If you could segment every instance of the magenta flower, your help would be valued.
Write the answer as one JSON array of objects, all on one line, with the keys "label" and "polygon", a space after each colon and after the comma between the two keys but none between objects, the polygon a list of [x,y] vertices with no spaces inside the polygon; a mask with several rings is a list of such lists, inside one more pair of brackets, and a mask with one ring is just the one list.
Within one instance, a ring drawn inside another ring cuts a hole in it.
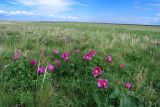
[{"label": "magenta flower", "polygon": [[14,55],[14,60],[16,60],[16,61],[20,58],[19,54],[19,50],[16,50],[16,51]]},{"label": "magenta flower", "polygon": [[108,80],[104,79],[98,79],[98,87],[101,88],[108,88]]},{"label": "magenta flower", "polygon": [[60,60],[55,60],[56,65],[59,67],[61,67],[61,65],[62,65]]},{"label": "magenta flower", "polygon": [[60,53],[59,52],[58,48],[57,50],[56,48],[53,53],[56,54]]},{"label": "magenta flower", "polygon": [[37,63],[35,59],[32,59],[31,64],[33,66],[35,66]]},{"label": "magenta flower", "polygon": [[128,83],[125,83],[125,88],[130,89],[132,88],[132,84],[130,82],[126,82]]},{"label": "magenta flower", "polygon": [[91,50],[90,52],[90,56],[95,56],[96,55],[96,51],[95,50]]},{"label": "magenta flower", "polygon": [[125,68],[125,64],[121,64],[119,65],[120,69],[124,69]]},{"label": "magenta flower", "polygon": [[96,77],[97,77],[102,74],[102,71],[100,67],[96,66],[93,70],[93,76]]},{"label": "magenta flower", "polygon": [[106,61],[109,63],[112,63],[112,56],[110,55],[106,57]]},{"label": "magenta flower", "polygon": [[78,49],[75,50],[76,53],[80,53],[80,50]]},{"label": "magenta flower", "polygon": [[69,57],[65,57],[64,60],[66,62],[70,61],[69,60]]},{"label": "magenta flower", "polygon": [[69,61],[69,56],[71,55],[67,52],[63,52],[65,53],[62,53],[62,57],[66,63],[67,62]]},{"label": "magenta flower", "polygon": [[67,52],[63,52],[62,54],[62,58],[65,58],[70,56],[71,55]]},{"label": "magenta flower", "polygon": [[54,72],[55,69],[53,65],[52,64],[48,64],[48,67],[49,71]]},{"label": "magenta flower", "polygon": [[91,58],[90,54],[84,54],[84,56],[83,56],[86,61],[90,61],[91,59]]},{"label": "magenta flower", "polygon": [[39,66],[37,70],[37,73],[44,74],[45,72],[45,68],[43,66]]}]

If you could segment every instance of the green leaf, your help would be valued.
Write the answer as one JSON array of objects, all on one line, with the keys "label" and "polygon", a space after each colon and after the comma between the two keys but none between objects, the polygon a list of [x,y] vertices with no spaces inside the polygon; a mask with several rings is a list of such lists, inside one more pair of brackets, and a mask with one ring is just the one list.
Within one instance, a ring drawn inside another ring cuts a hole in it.
[{"label": "green leaf", "polygon": [[102,104],[100,99],[97,93],[94,93],[93,95],[96,102],[98,106],[98,107],[102,107]]},{"label": "green leaf", "polygon": [[117,97],[121,96],[120,95],[120,91],[117,86],[114,91],[114,95]]},{"label": "green leaf", "polygon": [[114,99],[115,97],[114,93],[111,93],[109,96],[110,99]]}]

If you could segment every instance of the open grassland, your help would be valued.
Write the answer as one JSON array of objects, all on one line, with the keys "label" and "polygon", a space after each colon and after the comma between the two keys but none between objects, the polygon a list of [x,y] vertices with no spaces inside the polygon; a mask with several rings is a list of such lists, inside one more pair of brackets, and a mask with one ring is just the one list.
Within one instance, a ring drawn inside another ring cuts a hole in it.
[{"label": "open grassland", "polygon": [[[96,24],[90,23],[73,23],[57,22],[53,23],[45,22],[0,22],[0,107],[75,107],[115,107],[156,107],[160,106],[160,27],[149,26],[127,25]],[[95,50],[96,54],[90,61],[85,61],[84,56],[82,56],[91,50]],[[107,87],[97,87],[97,81],[101,78],[108,80]],[[99,66],[102,70],[102,74],[95,78],[92,73],[95,66]],[[61,58],[62,52],[69,52],[69,61],[65,61]],[[46,72],[42,74],[37,73],[37,69],[40,65],[44,66]],[[56,69],[52,73],[46,68],[49,63],[53,64]],[[20,57],[15,61],[13,57],[17,51]],[[105,59],[109,54],[113,59],[111,62]],[[34,58],[37,63],[32,67],[30,63]],[[128,88],[124,85],[129,82],[132,86]],[[58,54],[53,53],[54,49],[58,49]],[[57,65],[57,60],[61,62],[61,66]],[[74,52],[78,49],[78,51]]]}]

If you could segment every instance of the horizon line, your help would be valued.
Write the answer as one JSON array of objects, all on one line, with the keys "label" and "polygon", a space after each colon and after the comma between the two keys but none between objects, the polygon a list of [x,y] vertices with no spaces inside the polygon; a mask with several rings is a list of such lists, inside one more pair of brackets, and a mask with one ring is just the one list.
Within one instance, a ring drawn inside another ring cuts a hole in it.
[{"label": "horizon line", "polygon": [[160,25],[152,24],[145,24],[131,23],[121,23],[107,22],[96,22],[92,21],[94,22],[90,21],[64,21],[58,20],[60,21],[56,20],[58,21],[51,21],[47,20],[49,21],[45,20],[13,20],[15,19],[11,20],[4,20],[0,19],[0,23],[1,21],[5,21],[8,22],[6,21],[11,22],[52,22],[50,23],[59,22],[73,23],[86,23],[99,24],[105,24],[118,25],[132,25],[145,26],[149,26],[160,27]]}]

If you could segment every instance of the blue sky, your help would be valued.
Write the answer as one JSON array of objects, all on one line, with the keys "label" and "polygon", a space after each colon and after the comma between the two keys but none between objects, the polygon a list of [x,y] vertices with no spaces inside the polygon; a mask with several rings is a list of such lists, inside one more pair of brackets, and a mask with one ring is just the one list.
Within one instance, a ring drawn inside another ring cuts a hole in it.
[{"label": "blue sky", "polygon": [[74,21],[91,22],[95,22],[114,23],[120,23],[141,24],[149,24],[160,25],[160,0],[0,0],[0,20],[23,20],[44,21]]}]

